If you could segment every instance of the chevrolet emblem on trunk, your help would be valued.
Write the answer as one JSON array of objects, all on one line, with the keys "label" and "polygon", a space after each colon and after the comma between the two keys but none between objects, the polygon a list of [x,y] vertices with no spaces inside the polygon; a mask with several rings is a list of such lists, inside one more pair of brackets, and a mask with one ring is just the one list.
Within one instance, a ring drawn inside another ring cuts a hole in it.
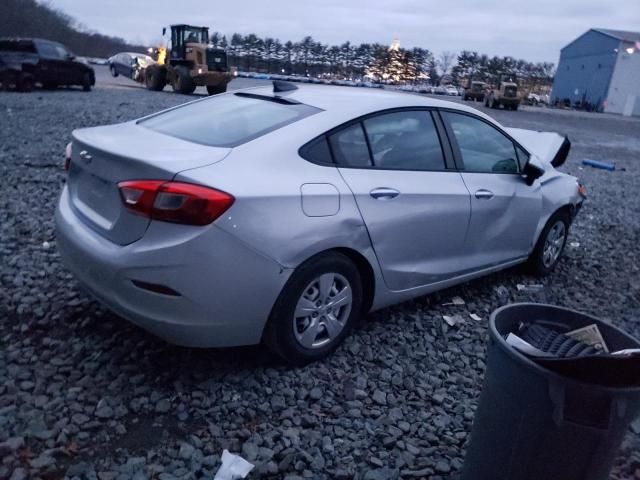
[{"label": "chevrolet emblem on trunk", "polygon": [[92,157],[86,150],[82,150],[79,155],[87,164],[91,163],[92,159]]}]

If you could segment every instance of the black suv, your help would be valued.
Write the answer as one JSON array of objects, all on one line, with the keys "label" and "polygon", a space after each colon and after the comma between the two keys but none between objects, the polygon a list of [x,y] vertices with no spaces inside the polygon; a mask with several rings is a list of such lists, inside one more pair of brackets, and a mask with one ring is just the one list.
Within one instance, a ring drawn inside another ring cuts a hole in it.
[{"label": "black suv", "polygon": [[89,91],[95,83],[95,76],[93,68],[84,63],[76,60],[74,55],[62,44],[44,39],[0,38],[0,82],[5,89],[15,88],[20,91],[30,91],[36,83],[40,83],[44,88],[52,89],[62,85],[66,86],[73,85],[82,86],[85,91]]}]

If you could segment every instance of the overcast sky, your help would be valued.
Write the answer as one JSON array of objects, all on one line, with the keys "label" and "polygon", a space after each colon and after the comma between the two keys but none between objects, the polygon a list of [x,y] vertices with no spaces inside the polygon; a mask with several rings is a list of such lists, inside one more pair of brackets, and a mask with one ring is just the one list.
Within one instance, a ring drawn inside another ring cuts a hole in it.
[{"label": "overcast sky", "polygon": [[421,46],[437,53],[444,51],[474,50],[491,55],[508,55],[533,61],[557,61],[560,48],[591,27],[640,31],[640,0],[452,0],[220,0],[48,0],[49,4],[69,14],[90,29],[106,34],[122,37],[129,41],[149,44],[159,41],[162,27],[174,23],[187,23],[206,26],[229,35],[234,32],[249,33],[296,41],[307,35],[329,44],[373,42],[389,44],[396,36],[403,47]]}]

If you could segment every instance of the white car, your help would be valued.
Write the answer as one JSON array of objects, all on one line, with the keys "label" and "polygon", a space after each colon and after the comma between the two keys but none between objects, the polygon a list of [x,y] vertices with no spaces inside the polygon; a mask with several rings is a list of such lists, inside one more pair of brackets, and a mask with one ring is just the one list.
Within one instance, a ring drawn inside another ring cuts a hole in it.
[{"label": "white car", "polygon": [[83,285],[113,311],[170,342],[189,346],[216,347],[265,343],[290,362],[303,363],[324,357],[339,345],[359,319],[368,312],[528,261],[538,273],[549,273],[561,257],[570,224],[584,200],[577,179],[555,169],[565,161],[571,144],[558,134],[504,128],[488,116],[467,106],[424,96],[379,90],[303,85],[274,81],[274,86],[235,91],[188,103],[135,121],[73,131],[73,143],[68,149],[68,176],[56,210],[57,242],[62,259]]},{"label": "white car", "polygon": [[459,92],[457,88],[453,86],[450,85],[445,88],[446,95],[455,96],[459,95]]}]

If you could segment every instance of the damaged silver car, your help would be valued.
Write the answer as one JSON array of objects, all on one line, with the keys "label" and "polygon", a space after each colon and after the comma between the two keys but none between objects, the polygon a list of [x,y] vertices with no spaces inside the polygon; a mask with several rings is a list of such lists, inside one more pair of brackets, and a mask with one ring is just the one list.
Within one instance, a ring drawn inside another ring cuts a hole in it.
[{"label": "damaged silver car", "polygon": [[116,313],[172,343],[200,347],[221,347],[265,343],[289,362],[304,363],[326,356],[342,342],[360,316],[377,309],[525,262],[541,275],[550,272],[561,258],[571,223],[583,202],[584,190],[575,178],[555,170],[566,160],[571,144],[563,135],[505,128],[481,112],[461,104],[395,92],[274,82],[274,86],[237,91],[196,101],[131,122],[74,131],[68,151],[68,178],[56,210],[57,241],[63,261],[92,294]]}]

